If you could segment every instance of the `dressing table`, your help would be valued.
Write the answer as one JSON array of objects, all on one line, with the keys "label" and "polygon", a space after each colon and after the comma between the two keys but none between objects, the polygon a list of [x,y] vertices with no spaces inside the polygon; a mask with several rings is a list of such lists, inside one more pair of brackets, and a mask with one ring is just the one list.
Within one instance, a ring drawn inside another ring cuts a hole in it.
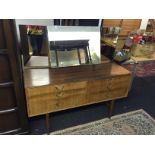
[{"label": "dressing table", "polygon": [[31,117],[41,115],[46,115],[46,125],[48,133],[49,131],[49,113],[55,112],[67,109],[93,104],[100,103],[104,101],[111,101],[109,104],[109,117],[111,117],[112,112],[114,104],[114,100],[121,98],[127,97],[132,77],[130,72],[124,68],[114,63],[109,62],[105,57],[101,64],[89,65],[74,66],[70,67],[38,69],[24,69],[24,79],[26,96],[27,102],[27,106],[28,116]]},{"label": "dressing table", "polygon": [[[46,57],[32,57],[26,65],[24,69],[24,79],[25,91],[27,103],[27,108],[28,116],[31,117],[42,115],[46,115],[46,124],[48,134],[49,132],[49,114],[55,112],[78,107],[85,106],[92,104],[101,103],[105,101],[110,101],[108,104],[108,116],[111,117],[114,104],[114,100],[125,97],[127,97],[131,82],[131,73],[124,68],[114,63],[110,62],[110,60],[100,54],[100,29],[97,27],[94,28],[90,27],[86,28],[82,27],[78,28],[70,27],[63,28],[53,27],[48,28],[49,51],[49,55]],[[81,57],[79,52],[81,49]],[[82,38],[77,38],[80,36]],[[43,67],[41,68],[41,64]]]}]

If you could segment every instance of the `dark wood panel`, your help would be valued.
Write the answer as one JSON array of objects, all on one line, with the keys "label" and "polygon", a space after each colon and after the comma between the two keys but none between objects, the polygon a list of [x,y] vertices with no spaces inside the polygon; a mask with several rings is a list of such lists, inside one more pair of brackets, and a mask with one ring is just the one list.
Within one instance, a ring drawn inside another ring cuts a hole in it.
[{"label": "dark wood panel", "polygon": [[17,106],[16,103],[16,101],[14,89],[13,87],[0,87],[0,110],[4,110],[9,108],[13,108],[13,107]]},{"label": "dark wood panel", "polygon": [[9,62],[8,57],[8,55],[6,54],[0,54],[0,83],[3,82],[7,82],[12,80],[11,71]]},{"label": "dark wood panel", "polygon": [[[15,20],[9,19],[3,19],[5,20],[0,20],[0,48],[0,100],[0,134],[16,134],[18,133],[27,131],[28,127],[27,116],[26,114],[24,90],[23,86],[22,67],[20,52],[17,40],[17,35],[16,31]],[[16,112],[14,110],[15,108]]]},{"label": "dark wood panel", "polygon": [[88,82],[87,91],[88,92],[87,95],[87,102],[89,103],[93,102],[102,101],[107,98],[107,94],[108,92],[107,88],[109,81],[109,79],[106,79],[102,80],[93,80]]},{"label": "dark wood panel", "polygon": [[[18,112],[10,112],[12,113],[1,114],[0,117],[0,133],[16,129],[20,128],[20,124],[19,117],[17,113]],[[10,121],[11,119],[11,123]]]},{"label": "dark wood panel", "polygon": [[4,38],[4,32],[2,20],[0,20],[0,49],[5,49],[6,47],[5,41]]},{"label": "dark wood panel", "polygon": [[19,25],[20,36],[21,40],[21,48],[23,56],[24,62],[24,64],[26,64],[30,58],[31,57],[29,53],[29,45],[28,40],[27,29],[26,25]]}]

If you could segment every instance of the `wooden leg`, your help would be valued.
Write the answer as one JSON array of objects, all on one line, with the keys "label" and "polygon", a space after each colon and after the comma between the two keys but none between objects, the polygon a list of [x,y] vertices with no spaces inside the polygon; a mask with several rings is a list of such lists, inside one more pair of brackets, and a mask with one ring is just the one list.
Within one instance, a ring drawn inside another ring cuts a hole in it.
[{"label": "wooden leg", "polygon": [[114,106],[114,104],[115,100],[113,100],[109,103],[108,104],[108,117],[111,118]]},{"label": "wooden leg", "polygon": [[46,114],[46,129],[48,136],[50,132],[49,125],[49,114]]},{"label": "wooden leg", "polygon": [[136,76],[137,64],[138,63],[134,63],[134,66],[132,71],[132,75],[133,75],[130,83],[129,90],[130,92],[134,78]]}]

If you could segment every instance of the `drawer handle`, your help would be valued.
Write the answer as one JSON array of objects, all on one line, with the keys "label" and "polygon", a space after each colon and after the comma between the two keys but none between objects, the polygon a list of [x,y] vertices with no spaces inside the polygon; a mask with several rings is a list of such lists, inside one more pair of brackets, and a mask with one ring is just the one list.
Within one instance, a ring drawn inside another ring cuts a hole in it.
[{"label": "drawer handle", "polygon": [[65,94],[62,92],[58,92],[56,95],[56,97],[61,97]]},{"label": "drawer handle", "polygon": [[61,87],[55,86],[56,90],[59,91],[63,91],[64,87],[64,85]]}]

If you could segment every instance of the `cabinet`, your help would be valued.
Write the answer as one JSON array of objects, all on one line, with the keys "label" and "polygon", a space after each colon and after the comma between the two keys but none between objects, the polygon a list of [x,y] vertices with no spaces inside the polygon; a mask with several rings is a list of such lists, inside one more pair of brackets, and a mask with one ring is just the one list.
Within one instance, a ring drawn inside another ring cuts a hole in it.
[{"label": "cabinet", "polygon": [[[83,106],[98,103],[100,102],[113,100],[125,97],[127,97],[131,82],[132,77],[130,72],[124,68],[116,64],[107,62],[102,64],[71,67],[60,68],[52,69],[26,69],[24,72],[25,89],[27,101],[27,106],[28,116],[31,117],[46,114],[47,121],[49,113],[63,110]],[[49,126],[48,122],[46,126]]]},{"label": "cabinet", "polygon": [[22,74],[21,64],[21,60],[19,54],[19,49],[17,45],[16,27],[15,26],[14,20],[0,20],[0,134],[19,134],[28,132],[28,126],[26,110],[26,106],[24,98],[24,88]]},{"label": "cabinet", "polygon": [[123,36],[128,36],[128,35],[130,32],[138,30],[140,28],[141,20],[142,19],[123,19],[123,22],[122,22],[120,35]]},{"label": "cabinet", "polygon": [[108,77],[107,78],[100,80],[94,80],[78,82],[73,82],[65,84],[51,85],[32,88],[27,88],[26,90],[27,98],[28,114],[30,117],[34,116],[48,113],[67,109],[81,106],[100,102],[104,101],[117,99],[119,98],[126,97],[127,95],[131,79],[131,75],[122,75],[124,76],[112,77],[114,78]]},{"label": "cabinet", "polygon": [[30,117],[33,116],[39,115],[62,110],[75,107],[79,104],[83,105],[82,104],[86,103],[86,81],[82,81],[84,82],[78,82],[63,84],[52,85],[37,87],[33,88],[29,88],[26,90],[28,105],[28,114]]},{"label": "cabinet", "polygon": [[103,22],[103,27],[119,27],[121,23],[122,19],[104,19]]},{"label": "cabinet", "polygon": [[117,26],[121,27],[121,30],[119,35],[122,36],[128,36],[129,32],[136,30],[140,28],[141,20],[142,19],[104,19],[103,22],[103,27],[119,27]]}]

